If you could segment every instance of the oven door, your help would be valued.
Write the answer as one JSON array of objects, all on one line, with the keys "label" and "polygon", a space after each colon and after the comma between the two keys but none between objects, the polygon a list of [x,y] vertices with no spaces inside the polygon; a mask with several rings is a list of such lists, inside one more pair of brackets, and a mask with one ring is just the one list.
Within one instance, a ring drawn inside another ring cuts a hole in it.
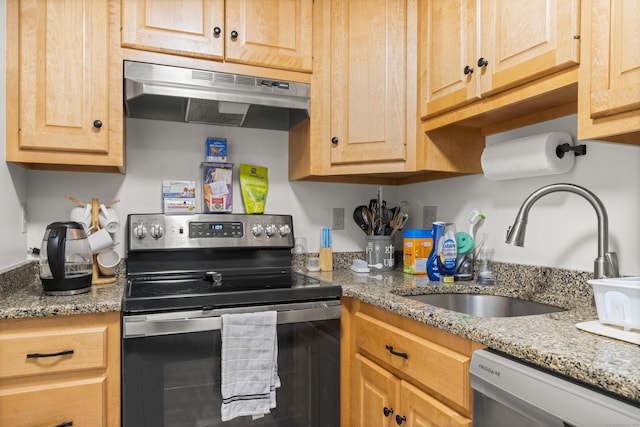
[{"label": "oven door", "polygon": [[[227,312],[260,311],[259,308],[230,309],[198,314],[192,319],[187,313],[123,317],[122,387],[123,427],[218,426],[339,426],[340,335],[339,330],[340,304],[328,303],[307,303],[278,308],[278,373],[282,384],[276,391],[276,407],[263,418],[240,417],[223,423],[220,416],[221,403],[221,352],[220,315]],[[261,307],[264,311],[276,307]]]}]

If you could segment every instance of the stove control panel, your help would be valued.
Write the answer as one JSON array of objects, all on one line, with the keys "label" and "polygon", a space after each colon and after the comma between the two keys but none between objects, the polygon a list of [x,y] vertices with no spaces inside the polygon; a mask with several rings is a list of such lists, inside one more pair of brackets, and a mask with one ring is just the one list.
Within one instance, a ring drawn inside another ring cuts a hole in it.
[{"label": "stove control panel", "polygon": [[251,248],[265,247],[292,248],[294,242],[292,219],[291,215],[209,214],[183,215],[168,216],[161,214],[130,214],[127,221],[127,251],[134,251],[183,249],[244,247]]}]

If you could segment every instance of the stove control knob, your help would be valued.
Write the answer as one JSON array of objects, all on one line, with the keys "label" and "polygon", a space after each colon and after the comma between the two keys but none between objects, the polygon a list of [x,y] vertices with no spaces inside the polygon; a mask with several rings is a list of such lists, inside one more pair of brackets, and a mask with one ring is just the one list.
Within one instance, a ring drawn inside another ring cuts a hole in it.
[{"label": "stove control knob", "polygon": [[285,237],[290,234],[291,230],[289,225],[288,224],[284,224],[279,227],[279,233],[281,237]]},{"label": "stove control knob", "polygon": [[273,224],[268,224],[266,228],[266,232],[267,236],[271,237],[275,235],[277,231],[278,231],[276,226]]},{"label": "stove control knob", "polygon": [[141,224],[134,227],[133,233],[136,238],[141,239],[145,238],[147,233],[147,229],[144,227],[145,226]]},{"label": "stove control knob", "polygon": [[152,225],[150,232],[150,234],[153,238],[157,239],[161,238],[164,234],[164,230],[163,227],[157,224],[153,225]]},{"label": "stove control knob", "polygon": [[263,233],[264,229],[262,225],[258,224],[254,224],[251,228],[252,233],[254,237],[258,237],[259,236]]}]

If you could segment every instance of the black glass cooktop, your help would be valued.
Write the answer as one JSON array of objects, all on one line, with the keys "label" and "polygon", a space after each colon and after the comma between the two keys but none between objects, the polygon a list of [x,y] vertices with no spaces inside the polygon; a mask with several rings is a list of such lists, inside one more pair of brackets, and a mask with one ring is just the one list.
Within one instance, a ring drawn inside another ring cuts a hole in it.
[{"label": "black glass cooktop", "polygon": [[123,301],[123,312],[128,313],[147,313],[165,311],[221,308],[226,307],[277,304],[306,301],[336,299],[340,297],[342,291],[340,286],[327,283],[291,271],[239,273],[204,272],[170,273],[159,275],[144,275],[129,278]]}]

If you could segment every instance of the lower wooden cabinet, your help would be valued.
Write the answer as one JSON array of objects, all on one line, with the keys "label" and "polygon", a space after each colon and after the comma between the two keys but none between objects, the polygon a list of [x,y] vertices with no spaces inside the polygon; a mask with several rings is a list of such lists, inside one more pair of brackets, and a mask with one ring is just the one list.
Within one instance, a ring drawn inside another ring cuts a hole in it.
[{"label": "lower wooden cabinet", "polygon": [[482,346],[471,341],[376,307],[346,297],[343,301],[343,324],[342,361],[343,373],[342,426],[349,426],[456,426],[472,426],[472,393],[470,385],[469,368],[472,352]]},{"label": "lower wooden cabinet", "polygon": [[100,313],[95,314],[0,320],[0,426],[103,426],[114,427],[120,425],[120,313]]},{"label": "lower wooden cabinet", "polygon": [[358,381],[354,396],[358,412],[354,419],[357,426],[386,426],[395,425],[418,426],[432,426],[471,427],[471,420],[458,413],[445,405],[432,396],[406,381],[400,379],[386,370],[360,354],[356,354],[354,374]]}]

